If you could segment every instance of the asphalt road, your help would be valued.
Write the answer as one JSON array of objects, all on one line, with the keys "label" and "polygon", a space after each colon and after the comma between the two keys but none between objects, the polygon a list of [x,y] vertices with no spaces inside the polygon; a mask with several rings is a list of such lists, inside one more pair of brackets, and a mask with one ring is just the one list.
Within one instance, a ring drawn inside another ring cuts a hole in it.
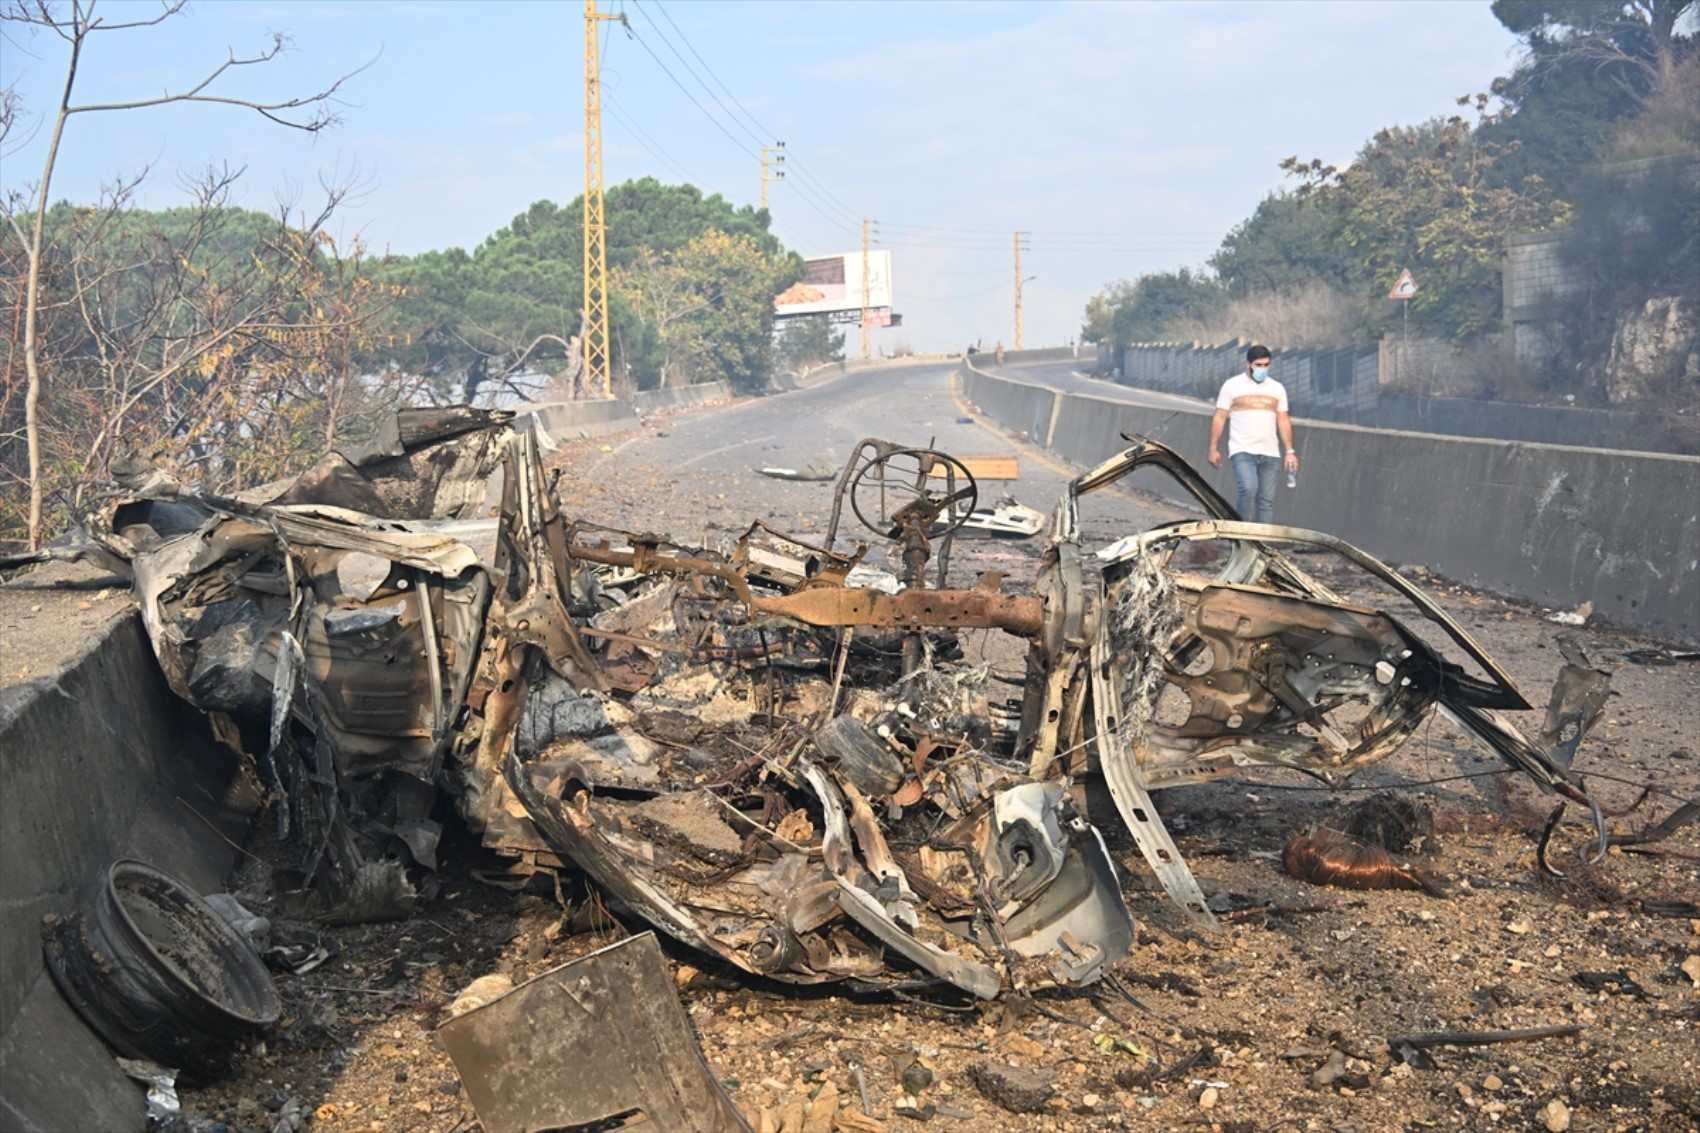
[{"label": "asphalt road", "polygon": [[[1020,479],[978,485],[983,503],[1005,493],[1049,515],[1077,472],[1036,446],[1016,441],[998,425],[981,420],[952,389],[953,364],[918,364],[836,376],[798,391],[707,410],[653,418],[642,432],[611,441],[572,472],[576,482],[607,486],[565,504],[584,518],[622,528],[663,532],[680,541],[711,544],[739,533],[757,518],[801,538],[819,538],[828,526],[833,500],[833,482],[789,482],[759,475],[761,466],[798,468],[821,459],[840,469],[860,440],[877,437],[910,447],[931,447],[956,456],[1018,455]],[[1166,503],[1131,491],[1110,490],[1093,496],[1082,509],[1087,545],[1091,549],[1183,513]],[[976,569],[1005,569],[1013,585],[1029,579],[1043,541],[963,540],[952,584],[968,585]],[[1067,366],[1045,367],[1044,381],[1077,382],[1096,391],[1105,383],[1070,377]],[[846,510],[839,535],[880,542]]]},{"label": "asphalt road", "polygon": [[[979,418],[952,389],[953,363],[894,366],[836,376],[796,392],[652,419],[643,430],[604,442],[585,442],[553,459],[565,468],[563,502],[570,515],[626,530],[659,533],[686,544],[725,548],[757,518],[801,539],[822,542],[832,508],[833,482],[780,482],[755,472],[762,465],[798,467],[819,459],[840,466],[860,439],[878,437],[911,446],[931,446],[959,456],[1017,454],[1021,476],[1013,484],[982,484],[983,498],[1008,490],[1023,503],[1049,514],[1079,469]],[[1612,774],[1693,773],[1690,763],[1666,764],[1670,747],[1700,748],[1700,668],[1690,663],[1665,667],[1619,663],[1615,687],[1632,709],[1608,720],[1584,746],[1584,754],[1611,752]],[[1420,585],[1509,670],[1537,709],[1520,726],[1539,731],[1539,711],[1558,666],[1555,626],[1536,607],[1451,584],[1415,570]],[[1147,470],[1082,502],[1083,549],[1089,553],[1127,535],[1185,515],[1168,502],[1138,490],[1143,476],[1153,488],[1169,484],[1161,474]],[[1043,537],[1017,541],[963,538],[956,546],[948,585],[971,586],[978,571],[1005,572],[1005,591],[1017,592],[1033,581]],[[1450,657],[1453,647],[1387,586],[1326,556],[1307,556],[1306,565],[1351,601],[1394,614]],[[1073,365],[1062,363],[1007,368],[1009,373],[1064,388],[1086,388],[1106,396],[1163,397],[1072,375]],[[1609,662],[1664,645],[1641,635],[1590,624],[1579,633],[1583,643]],[[860,528],[847,509],[840,536],[869,541],[871,563],[895,567],[882,553],[885,541]],[[1202,461],[1206,437],[1178,434],[1163,439],[1190,457]]]},{"label": "asphalt road", "polygon": [[[1202,400],[1165,392],[1138,389],[1086,376],[1085,367],[1091,364],[1089,358],[1061,362],[1032,363],[1002,367],[980,366],[985,372],[1066,392],[1081,394],[1130,403],[1157,407],[1182,408],[1196,411],[1209,410],[1210,404]],[[1224,380],[1230,375],[1223,373]]]}]

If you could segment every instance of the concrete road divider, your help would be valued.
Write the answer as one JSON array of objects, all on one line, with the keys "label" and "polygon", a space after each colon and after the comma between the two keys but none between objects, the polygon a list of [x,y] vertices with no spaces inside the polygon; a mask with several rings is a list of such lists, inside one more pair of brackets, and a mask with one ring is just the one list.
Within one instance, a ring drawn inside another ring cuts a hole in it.
[{"label": "concrete road divider", "polygon": [[600,436],[637,427],[640,423],[635,408],[625,401],[607,399],[569,402],[540,403],[531,407],[516,419],[516,427],[529,429],[536,434],[540,448],[545,452],[553,450],[563,440]]},{"label": "concrete road divider", "polygon": [[78,909],[92,884],[118,857],[138,858],[179,876],[203,893],[219,892],[259,798],[237,757],[214,742],[203,717],[169,690],[135,611],[90,638],[82,650],[48,673],[0,692],[0,825],[8,845],[0,864],[0,1129],[38,1131],[93,1129],[140,1132],[147,1123],[139,1091],[115,1063],[106,1044],[84,1024],[55,986],[42,959],[43,917],[67,917]]},{"label": "concrete road divider", "polygon": [[700,383],[688,386],[642,391],[633,396],[632,405],[638,413],[645,414],[665,409],[702,406],[716,404],[730,400],[734,394],[726,381]]},{"label": "concrete road divider", "polygon": [[[1393,563],[1422,565],[1443,577],[1556,609],[1571,610],[1588,601],[1599,618],[1674,642],[1700,643],[1700,458],[1417,434],[1302,420],[1294,425],[1302,463],[1297,491],[1279,490],[1276,507],[1278,521],[1330,533]],[[990,418],[1039,442],[1085,469],[1125,447],[1122,431],[1151,436],[1186,453],[1231,501],[1235,494],[1229,471],[1210,473],[1205,463],[1211,409],[1153,408],[1100,397],[1066,394],[963,366],[965,395]],[[1051,428],[1035,428],[1054,398],[1055,412]]]}]

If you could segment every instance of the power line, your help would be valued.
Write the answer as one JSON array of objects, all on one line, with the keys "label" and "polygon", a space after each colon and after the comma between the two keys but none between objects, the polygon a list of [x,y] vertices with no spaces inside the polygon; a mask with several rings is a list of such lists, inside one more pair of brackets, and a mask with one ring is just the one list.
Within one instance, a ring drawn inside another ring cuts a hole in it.
[{"label": "power line", "polygon": [[816,188],[819,192],[841,210],[845,215],[853,217],[859,215],[833,195],[823,182],[812,174],[796,157],[794,153],[790,155],[790,165],[802,174],[803,178]]},{"label": "power line", "polygon": [[[734,116],[733,120],[760,145],[770,143],[773,139],[749,113],[726,86],[690,42],[688,38],[672,19],[663,6],[657,2],[655,6],[686,47],[715,81],[715,82],[732,102],[758,130],[752,131]],[[704,89],[718,104],[719,100],[712,91],[672,44],[651,18],[650,24],[656,27],[657,33],[686,67]],[[641,5],[634,0],[634,6],[641,9]]]},{"label": "power line", "polygon": [[[753,131],[739,123],[741,128],[760,144],[765,144],[778,136],[753,116],[701,55],[658,0],[651,0],[686,47],[742,115],[754,127]],[[847,206],[840,200],[796,158],[795,153],[788,153],[788,165],[796,170],[825,200],[835,206],[852,225],[859,222],[863,214]],[[692,73],[702,84],[702,78]],[[704,90],[708,90],[707,84],[703,82]]]},{"label": "power line", "polygon": [[605,89],[602,94],[603,103],[634,133],[639,144],[654,158],[680,176],[688,183],[700,183],[701,179],[694,175],[661,147],[659,143],[649,136],[631,115],[624,110]]},{"label": "power line", "polygon": [[919,295],[905,291],[904,302],[920,301],[927,302],[946,302],[978,298],[1000,292],[1010,284],[1007,280],[985,290],[962,294],[938,296]]},{"label": "power line", "polygon": [[[651,29],[723,115],[714,114],[654,51],[646,37],[627,27],[631,35],[669,79],[740,153],[759,161],[757,153],[749,149],[726,125],[727,118],[759,146],[768,144],[767,129],[734,94],[658,0],[648,0],[709,78],[705,80],[642,3],[633,0],[633,7],[644,15]],[[1134,251],[1194,247],[1202,240],[1218,240],[1216,233],[1167,233],[1160,235],[1129,233],[1099,233],[1076,230],[1028,230],[1043,248],[1061,250]],[[947,227],[889,222],[880,242],[887,247],[993,252],[1003,250],[1006,229],[955,229]],[[798,175],[782,182],[804,203],[835,228],[855,236],[862,215],[844,203],[788,148],[788,167]],[[649,138],[629,115],[620,110],[622,120],[649,139],[644,148],[692,182],[700,182]],[[714,92],[717,86],[726,101]]]},{"label": "power line", "polygon": [[[739,139],[734,136],[716,116],[712,114],[678,77],[673,73],[640,35],[628,28],[631,38],[639,44],[662,71],[699,111],[722,132],[738,151],[750,157],[759,159],[757,154],[747,149]],[[829,214],[809,194],[799,194],[802,199],[819,213],[830,223],[854,235],[855,229]],[[686,177],[693,182],[700,182],[700,178]]]},{"label": "power line", "polygon": [[759,161],[759,155],[754,151],[747,149],[725,126],[719,119],[709,112],[688,88],[667,67],[642,36],[633,31],[630,37],[641,46],[657,65],[703,115],[741,152],[751,158]]},{"label": "power line", "polygon": [[800,184],[792,182],[789,178],[783,183],[798,194],[799,198],[836,228],[849,232],[853,236],[859,235],[858,226],[861,218],[855,218],[854,222],[845,221],[828,213],[811,193],[804,191]]}]

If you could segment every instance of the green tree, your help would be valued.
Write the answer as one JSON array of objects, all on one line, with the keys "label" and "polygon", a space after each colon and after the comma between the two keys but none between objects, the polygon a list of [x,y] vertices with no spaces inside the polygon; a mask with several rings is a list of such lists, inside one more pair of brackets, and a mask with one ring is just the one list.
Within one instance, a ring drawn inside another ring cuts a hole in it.
[{"label": "green tree", "polygon": [[614,289],[624,298],[635,324],[651,336],[659,351],[658,384],[668,386],[722,380],[744,389],[762,389],[773,367],[773,299],[795,276],[795,266],[789,259],[766,254],[756,239],[748,234],[730,235],[711,228],[670,252],[639,249],[614,276]]},{"label": "green tree", "polygon": [[781,372],[797,373],[817,365],[844,359],[845,331],[835,329],[825,314],[817,314],[786,319],[780,323],[776,346],[776,365]]},{"label": "green tree", "polygon": [[[1414,128],[1383,129],[1345,169],[1289,157],[1281,167],[1301,179],[1300,195],[1321,198],[1335,220],[1330,238],[1346,253],[1363,302],[1367,325],[1373,331],[1392,317],[1385,291],[1405,268],[1419,279],[1419,292],[1409,303],[1411,320],[1422,329],[1464,343],[1497,324],[1500,317],[1503,240],[1509,233],[1542,231],[1563,225],[1571,210],[1533,176],[1517,188],[1494,185],[1491,173],[1502,151],[1481,139],[1466,119],[1456,116]],[[1485,119],[1486,96],[1477,96],[1475,109]]]},{"label": "green tree", "polygon": [[1673,81],[1680,59],[1694,47],[1693,15],[1700,0],[1493,0],[1492,13],[1506,28],[1523,39],[1530,52],[1512,86],[1546,68],[1574,62],[1591,68],[1641,102]]},{"label": "green tree", "polygon": [[1135,286],[1132,281],[1121,279],[1111,283],[1087,301],[1081,332],[1082,342],[1113,343],[1115,338],[1114,321],[1116,310],[1132,302]]},{"label": "green tree", "polygon": [[1229,296],[1236,299],[1272,292],[1297,292],[1318,284],[1331,288],[1347,288],[1354,283],[1355,266],[1332,239],[1339,224],[1337,201],[1329,197],[1278,191],[1262,199],[1251,217],[1230,231],[1208,263]]},{"label": "green tree", "polygon": [[[385,282],[405,284],[409,293],[396,311],[397,363],[428,375],[445,395],[471,400],[489,382],[503,380],[517,369],[561,366],[581,323],[583,261],[582,198],[564,207],[540,200],[469,253],[457,248],[390,260],[378,268]],[[736,208],[717,195],[705,197],[692,185],[668,185],[647,177],[608,189],[604,199],[610,276],[631,268],[641,256],[668,257],[712,229],[730,238],[745,237],[764,258],[784,257],[782,246],[767,230],[767,214],[750,207]],[[613,371],[643,389],[659,385],[668,355],[653,326],[635,313],[627,299],[610,289],[610,313]]]},{"label": "green tree", "polygon": [[1119,345],[1137,342],[1161,341],[1174,335],[1176,323],[1200,316],[1221,302],[1224,294],[1220,285],[1211,275],[1182,267],[1176,271],[1147,274],[1137,279],[1126,303],[1117,307],[1112,320],[1113,341]]}]

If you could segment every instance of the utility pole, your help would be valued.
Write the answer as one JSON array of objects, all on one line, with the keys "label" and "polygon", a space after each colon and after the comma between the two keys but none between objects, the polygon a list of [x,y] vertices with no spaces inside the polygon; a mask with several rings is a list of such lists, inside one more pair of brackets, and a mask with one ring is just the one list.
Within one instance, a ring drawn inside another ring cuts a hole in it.
[{"label": "utility pole", "polygon": [[1023,349],[1022,286],[1023,282],[1021,259],[1025,234],[1018,229],[1014,234],[1014,349],[1018,351]]},{"label": "utility pole", "polygon": [[[769,183],[776,181],[783,181],[785,177],[785,170],[776,167],[784,165],[785,158],[784,151],[786,145],[782,140],[771,146],[761,145],[761,206],[763,210],[769,210]],[[777,168],[770,174],[769,168],[769,154],[775,154],[772,164]]]},{"label": "utility pole", "polygon": [[862,227],[862,275],[861,298],[861,358],[865,360],[869,359],[871,334],[869,301],[870,285],[869,245],[870,239],[870,220],[864,219]]},{"label": "utility pole", "polygon": [[584,380],[588,388],[600,388],[604,397],[611,396],[606,270],[606,228],[604,212],[599,79],[598,22],[617,20],[624,24],[626,16],[598,13],[595,0],[584,0],[585,32],[585,185],[583,203]]}]

